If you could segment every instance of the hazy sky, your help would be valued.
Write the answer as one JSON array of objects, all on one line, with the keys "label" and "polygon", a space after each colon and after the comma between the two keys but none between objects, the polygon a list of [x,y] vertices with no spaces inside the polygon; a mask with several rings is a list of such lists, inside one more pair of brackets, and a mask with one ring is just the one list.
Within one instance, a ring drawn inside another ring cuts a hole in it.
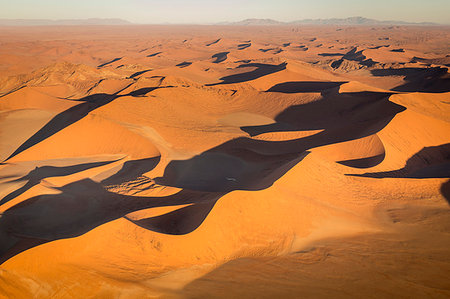
[{"label": "hazy sky", "polygon": [[49,19],[94,18],[120,18],[139,23],[211,23],[225,21],[236,21],[248,18],[270,18],[282,21],[289,21],[310,18],[343,18],[353,16],[360,16],[382,20],[423,21],[429,21],[450,24],[450,0],[0,0],[0,18]]}]

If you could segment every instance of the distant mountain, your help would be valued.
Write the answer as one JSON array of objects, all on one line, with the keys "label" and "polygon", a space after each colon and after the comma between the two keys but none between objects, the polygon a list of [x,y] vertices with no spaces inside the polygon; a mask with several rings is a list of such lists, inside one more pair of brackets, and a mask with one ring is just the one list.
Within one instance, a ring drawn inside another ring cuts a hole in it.
[{"label": "distant mountain", "polygon": [[92,18],[90,19],[74,19],[58,20],[36,19],[0,19],[0,26],[49,26],[72,25],[122,25],[133,24],[125,20],[119,19],[108,19]]},{"label": "distant mountain", "polygon": [[[397,21],[382,21],[361,17],[352,17],[341,19],[337,18],[325,19],[308,19],[289,22],[283,22],[271,19],[261,19],[253,18],[235,22],[228,22],[216,23],[212,25],[252,26],[297,25],[437,25],[439,24],[426,22],[420,23]],[[108,19],[96,18],[92,18],[88,19],[71,19],[59,20],[37,19],[0,19],[0,26],[53,26],[76,25],[129,25],[134,23],[121,19],[113,18]]]},{"label": "distant mountain", "polygon": [[302,24],[323,25],[437,25],[434,23],[426,22],[420,23],[408,22],[391,20],[387,21],[382,21],[361,17],[348,17],[350,18],[338,19],[340,18],[322,19],[308,19],[291,22],[288,24]]},{"label": "distant mountain", "polygon": [[251,26],[270,25],[285,25],[286,23],[278,21],[271,19],[259,19],[254,18],[250,19],[246,19],[241,21],[235,22],[225,22],[217,24],[219,25],[226,25],[245,26]]},{"label": "distant mountain", "polygon": [[341,18],[321,19],[307,19],[289,22],[282,22],[270,19],[247,19],[242,21],[236,22],[232,22],[220,23],[219,25],[251,26],[272,25],[437,25],[436,23],[426,22],[419,23],[399,21],[382,21],[361,17],[351,17],[340,19]]}]

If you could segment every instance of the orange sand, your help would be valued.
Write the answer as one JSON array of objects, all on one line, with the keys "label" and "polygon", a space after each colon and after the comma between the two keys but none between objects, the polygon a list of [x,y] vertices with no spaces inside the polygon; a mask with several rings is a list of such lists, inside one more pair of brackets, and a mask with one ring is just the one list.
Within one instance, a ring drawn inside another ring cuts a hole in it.
[{"label": "orange sand", "polygon": [[450,76],[448,72],[450,48],[450,27],[265,26],[261,27],[191,26],[69,26],[65,27],[3,27],[0,38],[0,298],[212,298],[448,298],[450,294],[450,234]]}]

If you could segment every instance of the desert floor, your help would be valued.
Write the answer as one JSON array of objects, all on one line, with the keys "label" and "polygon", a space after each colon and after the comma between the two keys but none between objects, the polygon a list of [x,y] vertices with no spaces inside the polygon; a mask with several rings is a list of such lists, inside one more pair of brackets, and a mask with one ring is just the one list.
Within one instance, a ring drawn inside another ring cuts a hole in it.
[{"label": "desert floor", "polygon": [[258,26],[129,26],[3,27],[0,33],[0,297],[9,298],[356,298],[450,298],[450,74],[450,27]]}]

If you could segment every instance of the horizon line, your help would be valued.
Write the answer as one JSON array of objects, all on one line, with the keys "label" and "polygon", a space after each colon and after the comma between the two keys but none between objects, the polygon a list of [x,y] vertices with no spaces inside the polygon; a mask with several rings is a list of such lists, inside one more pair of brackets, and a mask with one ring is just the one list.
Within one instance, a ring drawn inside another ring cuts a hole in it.
[{"label": "horizon line", "polygon": [[[280,21],[276,19],[268,18],[256,18],[254,17],[231,21],[207,22],[182,22],[178,23],[174,22],[159,22],[151,23],[131,21],[127,19],[118,17],[104,18],[99,17],[89,18],[67,18],[63,19],[43,18],[0,18],[0,21],[41,21],[56,22],[79,21],[88,21],[92,20],[105,21],[120,21],[128,23],[126,24],[97,24],[100,25],[113,25],[111,26],[118,25],[198,25],[202,26],[227,25],[232,25],[235,23],[239,23],[247,21],[272,21],[280,24],[251,24],[245,26],[271,26],[294,25],[295,22],[316,21],[339,20],[363,19],[378,22],[381,24],[363,24],[365,23],[357,24],[301,24],[304,25],[329,25],[352,26],[360,25],[361,26],[388,25],[391,23],[405,23],[396,25],[450,25],[450,23],[441,23],[429,21],[422,21],[418,22],[414,21],[396,20],[382,20],[370,18],[362,16],[352,16],[350,17],[345,17],[341,18],[337,17],[325,18],[308,18],[289,21]],[[34,26],[49,26],[47,25],[31,25]],[[88,25],[98,25],[96,24],[85,24]],[[64,24],[60,25],[64,27]],[[13,24],[8,26],[14,26]]]}]

